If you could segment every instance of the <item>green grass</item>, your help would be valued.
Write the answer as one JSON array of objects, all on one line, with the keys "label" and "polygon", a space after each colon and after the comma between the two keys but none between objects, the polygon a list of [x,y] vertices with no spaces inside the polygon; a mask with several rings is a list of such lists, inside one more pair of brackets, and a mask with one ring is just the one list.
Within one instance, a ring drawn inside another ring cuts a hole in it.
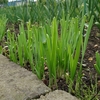
[{"label": "green grass", "polygon": [[[20,61],[19,62],[22,67],[26,62],[30,61],[29,62],[33,72],[35,71],[38,77],[41,78],[43,77],[44,73],[44,63],[46,63],[48,67],[49,75],[49,86],[52,86],[52,84],[57,84],[56,79],[58,78],[56,77],[61,77],[63,74],[65,77],[66,71],[68,71],[71,81],[74,81],[74,79],[76,72],[78,61],[79,61],[80,51],[82,51],[82,57],[81,63],[82,65],[83,58],[85,53],[86,47],[88,41],[89,35],[92,25],[93,21],[93,17],[91,18],[88,29],[87,30],[86,35],[84,39],[85,41],[83,42],[83,30],[85,23],[85,21],[86,17],[83,17],[81,25],[79,25],[79,18],[72,18],[70,21],[69,16],[66,21],[64,17],[59,21],[55,18],[53,20],[51,24],[49,25],[50,24],[39,26],[31,26],[31,24],[29,21],[27,24],[27,30],[24,29],[24,25],[22,24],[18,27],[20,27],[20,33],[17,38],[17,36],[15,36],[15,34],[8,31],[7,41],[9,49],[9,55],[11,60],[15,62],[16,62]],[[58,25],[60,25],[60,29],[62,31],[58,33]],[[44,62],[44,59],[46,59],[46,62]],[[60,34],[60,36],[57,35]]]},{"label": "green grass", "polygon": [[97,72],[100,74],[100,55],[97,51],[96,53],[96,64],[94,64],[94,66]]},{"label": "green grass", "polygon": [[15,6],[5,7],[0,9],[0,14],[5,14],[7,17],[9,22],[13,22],[14,23],[20,21],[26,22],[30,19],[32,23],[36,22],[44,24],[44,23],[48,23],[52,21],[54,16],[55,17],[58,19],[62,19],[61,18],[64,10],[65,13],[65,15],[66,17],[69,13],[70,17],[74,17],[78,16],[82,17],[83,16],[82,13],[84,9],[82,5],[83,5],[83,1],[82,0],[78,1],[79,0],[73,0],[69,1],[71,0],[60,1],[56,2],[55,0],[47,0],[43,2],[38,2],[36,3],[32,2],[28,5],[19,6]]},{"label": "green grass", "polygon": [[[31,3],[28,5],[19,6],[13,7],[8,7],[0,8],[0,40],[1,42],[6,33],[6,36],[9,54],[9,58],[16,63],[20,64],[23,67],[27,65],[28,62],[33,73],[35,73],[38,77],[40,79],[44,78],[45,74],[45,65],[48,69],[49,77],[49,87],[53,87],[51,86],[54,85],[57,87],[57,80],[58,78],[62,78],[66,79],[66,84],[68,84],[68,90],[70,93],[74,93],[75,95],[83,100],[90,100],[93,98],[94,100],[98,100],[97,82],[97,80],[95,80],[96,84],[94,86],[91,82],[91,86],[89,87],[84,83],[82,81],[82,64],[88,41],[88,40],[93,23],[98,23],[98,27],[100,23],[99,12],[99,0],[95,1],[96,0],[64,0],[56,2],[55,0],[47,0],[39,2],[35,3]],[[6,25],[7,21],[14,24],[16,23],[20,23],[19,28],[19,33],[16,37],[16,34],[9,29],[5,32]],[[100,54],[96,53],[96,61],[97,61],[95,65],[96,70],[100,73],[99,68],[99,55]],[[86,23],[88,26],[84,37],[83,38],[84,30]],[[80,66],[78,66],[78,62],[81,55],[81,57]],[[0,46],[0,52],[2,52],[2,46]],[[78,70],[77,71],[77,66],[80,69]]]},{"label": "green grass", "polygon": [[[0,16],[0,44],[1,44],[2,41],[6,33],[6,31],[5,33],[6,27],[7,19],[5,15],[1,15],[3,16]],[[0,45],[0,53],[2,53],[2,46]]]}]

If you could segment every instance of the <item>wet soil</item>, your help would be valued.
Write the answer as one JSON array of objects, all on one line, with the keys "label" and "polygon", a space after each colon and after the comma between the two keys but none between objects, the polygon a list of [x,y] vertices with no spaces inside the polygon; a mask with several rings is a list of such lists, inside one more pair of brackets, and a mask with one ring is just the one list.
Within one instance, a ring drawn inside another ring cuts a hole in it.
[{"label": "wet soil", "polygon": [[[88,83],[90,79],[95,79],[95,75],[97,74],[96,70],[94,69],[94,65],[96,62],[95,53],[98,52],[100,53],[100,31],[96,26],[92,26],[94,27],[92,28],[88,43],[85,55],[83,63],[84,66],[83,67],[84,78],[85,76],[87,80]],[[98,82],[100,78],[99,77],[98,75]],[[91,76],[92,74],[92,78]]]}]

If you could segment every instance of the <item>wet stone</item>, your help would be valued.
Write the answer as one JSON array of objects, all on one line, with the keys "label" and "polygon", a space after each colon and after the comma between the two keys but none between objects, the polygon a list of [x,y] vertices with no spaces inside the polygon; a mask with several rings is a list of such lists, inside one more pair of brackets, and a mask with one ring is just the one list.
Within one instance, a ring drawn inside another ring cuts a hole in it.
[{"label": "wet stone", "polygon": [[45,94],[49,92],[50,92],[50,88],[49,88],[40,80],[36,77],[36,75],[29,71],[10,61],[8,60],[10,59],[8,59],[2,55],[0,55],[0,100],[27,100],[34,99],[40,96],[41,95]]}]

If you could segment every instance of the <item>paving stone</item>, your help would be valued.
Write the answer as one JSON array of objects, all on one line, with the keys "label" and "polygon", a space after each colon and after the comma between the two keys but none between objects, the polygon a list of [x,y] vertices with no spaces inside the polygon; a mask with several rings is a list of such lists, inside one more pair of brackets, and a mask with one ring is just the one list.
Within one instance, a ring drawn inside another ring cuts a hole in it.
[{"label": "paving stone", "polygon": [[35,100],[79,100],[77,98],[66,92],[61,90],[56,90],[54,91],[49,93],[44,96],[42,96],[38,99],[32,99]]},{"label": "paving stone", "polygon": [[10,61],[8,60],[10,59],[8,59],[2,55],[0,55],[0,100],[28,100],[33,99],[43,94],[45,94],[49,92],[50,91],[50,87],[49,89],[47,86],[45,86],[43,82],[36,77],[36,75],[29,71]]}]

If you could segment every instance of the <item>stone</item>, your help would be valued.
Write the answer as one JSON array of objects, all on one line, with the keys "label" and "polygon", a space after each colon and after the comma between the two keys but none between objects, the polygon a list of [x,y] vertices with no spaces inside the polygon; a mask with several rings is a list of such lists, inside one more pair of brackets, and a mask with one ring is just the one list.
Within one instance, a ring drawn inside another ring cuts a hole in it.
[{"label": "stone", "polygon": [[51,89],[46,86],[42,81],[38,79],[36,75],[22,67],[12,62],[8,59],[2,55],[0,53],[0,100],[29,100],[34,99],[51,91]]},{"label": "stone", "polygon": [[77,98],[66,92],[61,90],[56,90],[52,92],[50,92],[44,96],[43,95],[38,99],[32,99],[35,100],[79,100]]}]

